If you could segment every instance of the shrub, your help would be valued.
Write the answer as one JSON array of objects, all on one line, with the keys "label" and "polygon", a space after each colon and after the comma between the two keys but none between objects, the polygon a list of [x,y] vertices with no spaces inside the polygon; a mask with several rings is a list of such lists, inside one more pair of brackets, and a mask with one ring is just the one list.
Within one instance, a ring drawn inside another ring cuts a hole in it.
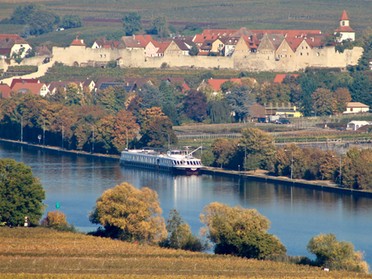
[{"label": "shrub", "polygon": [[75,231],[75,228],[67,222],[65,214],[59,211],[51,211],[53,212],[48,212],[46,217],[42,220],[41,225],[47,227],[62,231]]}]

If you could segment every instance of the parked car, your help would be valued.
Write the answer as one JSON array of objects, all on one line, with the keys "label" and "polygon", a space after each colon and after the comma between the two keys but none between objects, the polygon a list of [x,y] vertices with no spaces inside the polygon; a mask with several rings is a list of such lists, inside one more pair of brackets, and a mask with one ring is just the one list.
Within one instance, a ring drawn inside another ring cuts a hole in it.
[{"label": "parked car", "polygon": [[277,124],[290,124],[291,123],[290,120],[282,118],[279,119],[274,122]]}]

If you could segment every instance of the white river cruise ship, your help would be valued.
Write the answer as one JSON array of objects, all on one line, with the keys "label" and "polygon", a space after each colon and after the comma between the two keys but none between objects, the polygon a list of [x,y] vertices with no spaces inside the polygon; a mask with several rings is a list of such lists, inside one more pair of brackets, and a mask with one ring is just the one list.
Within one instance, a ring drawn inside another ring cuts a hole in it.
[{"label": "white river cruise ship", "polygon": [[172,172],[182,174],[198,174],[200,170],[203,166],[200,159],[194,157],[193,153],[203,147],[199,147],[191,152],[189,152],[187,147],[186,150],[170,150],[165,153],[158,152],[154,150],[146,149],[140,149],[130,150],[126,149],[121,152],[120,164],[127,166],[141,167],[145,168]]}]

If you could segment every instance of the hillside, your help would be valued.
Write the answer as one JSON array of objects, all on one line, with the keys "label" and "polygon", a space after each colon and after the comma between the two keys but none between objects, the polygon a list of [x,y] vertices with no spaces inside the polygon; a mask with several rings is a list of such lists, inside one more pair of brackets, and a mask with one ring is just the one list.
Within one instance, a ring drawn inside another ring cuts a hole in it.
[{"label": "hillside", "polygon": [[0,278],[7,278],[104,278],[191,278],[244,278],[248,277],[261,278],[317,278],[372,278],[368,275],[336,272],[326,272],[317,268],[265,261],[250,260],[226,256],[219,256],[181,251],[162,249],[89,236],[73,233],[61,232],[40,228],[4,228],[0,229]]},{"label": "hillside", "polygon": [[[36,0],[32,3],[40,2],[61,17],[67,14],[78,14],[83,20],[84,27],[65,31],[62,37],[59,31],[41,36],[29,42],[36,43],[51,41],[63,45],[70,42],[77,34],[82,34],[87,42],[91,42],[95,37],[104,36],[122,36],[122,25],[121,20],[124,14],[133,11],[138,12],[141,16],[145,29],[149,27],[154,19],[161,16],[165,17],[170,26],[179,31],[183,30],[187,24],[202,28],[236,28],[245,27],[249,29],[320,29],[324,32],[332,32],[337,27],[339,18],[342,10],[346,9],[350,17],[352,26],[358,33],[370,26],[370,12],[372,8],[372,1],[362,0],[349,1],[345,0],[311,1],[311,5],[306,1],[291,0],[283,1],[272,0],[262,1],[249,1],[233,0],[228,2],[203,0],[195,1],[185,1],[177,0],[173,1],[163,0],[150,1],[146,0],[125,0],[121,1],[113,0],[102,1],[74,0]],[[19,0],[15,1],[3,0],[0,12],[0,19],[9,18],[16,6],[31,1]],[[19,26],[11,31],[12,26],[6,25],[0,25],[0,33],[22,31],[23,27]]]}]

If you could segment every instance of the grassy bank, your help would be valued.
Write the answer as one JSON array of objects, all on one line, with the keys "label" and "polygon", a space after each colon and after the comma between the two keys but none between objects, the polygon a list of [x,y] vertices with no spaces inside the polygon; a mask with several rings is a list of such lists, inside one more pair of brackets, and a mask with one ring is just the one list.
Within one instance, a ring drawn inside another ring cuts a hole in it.
[{"label": "grassy bank", "polygon": [[158,248],[95,237],[75,233],[59,232],[48,229],[38,228],[10,228],[0,227],[0,278],[7,278],[125,278],[243,278],[304,278],[367,278],[372,278],[367,275],[332,271],[324,272],[318,268],[266,261],[260,261],[224,256],[219,256]]}]

